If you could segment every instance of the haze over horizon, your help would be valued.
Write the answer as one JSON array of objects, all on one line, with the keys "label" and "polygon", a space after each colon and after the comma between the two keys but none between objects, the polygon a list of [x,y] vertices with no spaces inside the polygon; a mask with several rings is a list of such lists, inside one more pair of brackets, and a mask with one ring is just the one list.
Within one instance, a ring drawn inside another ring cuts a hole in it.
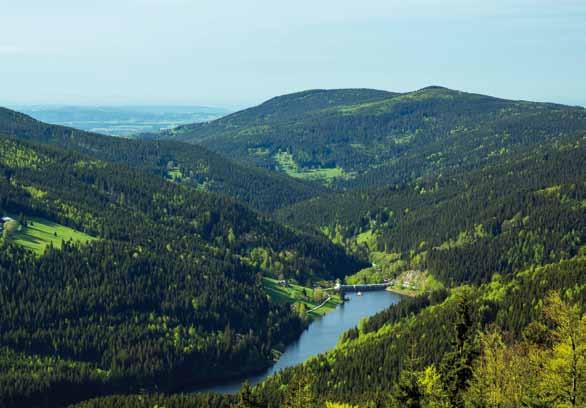
[{"label": "haze over horizon", "polygon": [[238,108],[257,104],[273,96],[313,88],[372,88],[403,92],[433,85],[508,98],[586,105],[586,82],[582,76],[586,63],[586,2],[573,0],[502,0],[474,5],[462,0],[419,0],[412,2],[366,0],[359,3],[345,0],[314,3],[307,0],[284,4],[260,0],[251,5],[227,1],[146,0],[104,1],[94,4],[63,0],[43,3],[27,0],[4,5],[0,21],[0,105],[47,104],[85,105],[199,105]]}]

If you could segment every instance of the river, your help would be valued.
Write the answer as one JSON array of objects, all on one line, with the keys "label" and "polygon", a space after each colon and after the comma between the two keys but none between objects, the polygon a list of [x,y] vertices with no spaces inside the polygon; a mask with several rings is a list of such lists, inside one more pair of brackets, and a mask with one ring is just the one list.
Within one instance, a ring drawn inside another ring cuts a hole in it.
[{"label": "river", "polygon": [[195,392],[237,393],[242,385],[246,380],[252,385],[256,384],[285,368],[300,364],[311,357],[334,348],[341,334],[351,328],[355,327],[362,318],[373,315],[400,301],[401,297],[396,294],[385,291],[375,291],[371,292],[364,292],[362,296],[352,293],[345,294],[351,300],[340,305],[334,310],[324,316],[316,318],[302,334],[299,339],[288,346],[277,362],[263,373],[232,381],[193,390]]}]

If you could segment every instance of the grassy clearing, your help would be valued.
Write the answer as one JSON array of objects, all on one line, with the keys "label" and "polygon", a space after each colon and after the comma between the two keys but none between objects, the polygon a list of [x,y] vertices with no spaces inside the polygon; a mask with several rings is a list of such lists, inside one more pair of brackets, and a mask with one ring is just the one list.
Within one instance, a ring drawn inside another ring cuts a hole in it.
[{"label": "grassy clearing", "polygon": [[[263,280],[264,289],[273,301],[277,303],[296,304],[303,304],[306,310],[310,310],[321,304],[322,300],[318,298],[320,289],[317,290],[299,285],[291,283],[287,286],[283,286],[275,279],[264,277]],[[331,291],[323,292],[325,296],[332,295],[331,299],[322,307],[315,311],[309,313],[309,316],[314,317],[323,315],[334,309],[341,301],[338,295],[334,295]]]},{"label": "grassy clearing", "polygon": [[294,160],[292,155],[287,152],[280,152],[274,155],[274,156],[279,168],[291,177],[323,182],[327,184],[336,179],[349,179],[355,176],[351,173],[347,173],[342,167],[324,168],[300,168]]},{"label": "grassy clearing", "polygon": [[183,177],[183,175],[181,171],[178,167],[174,167],[176,168],[172,168],[167,171],[167,175],[171,180],[176,181],[181,181],[181,180]]},{"label": "grassy clearing", "polygon": [[270,150],[266,148],[261,147],[257,147],[255,148],[248,148],[248,154],[259,157],[265,157],[270,155]]},{"label": "grassy clearing", "polygon": [[40,255],[44,252],[46,247],[52,243],[53,246],[59,248],[63,241],[72,241],[85,243],[97,239],[84,233],[60,224],[49,221],[45,219],[33,217],[27,220],[28,226],[22,226],[11,234],[9,240],[31,250]]}]

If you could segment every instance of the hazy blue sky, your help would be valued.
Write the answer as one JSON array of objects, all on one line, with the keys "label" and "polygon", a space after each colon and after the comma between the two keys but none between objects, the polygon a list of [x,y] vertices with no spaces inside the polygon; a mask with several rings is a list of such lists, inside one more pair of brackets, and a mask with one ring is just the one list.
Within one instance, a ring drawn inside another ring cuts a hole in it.
[{"label": "hazy blue sky", "polygon": [[586,0],[355,0],[235,1],[219,0],[109,0],[91,1],[69,0],[0,0],[0,104],[40,103],[73,104],[204,104],[236,107],[255,104],[274,95],[312,88],[367,87],[399,91],[414,90],[431,84],[511,98],[552,101],[586,105]]}]

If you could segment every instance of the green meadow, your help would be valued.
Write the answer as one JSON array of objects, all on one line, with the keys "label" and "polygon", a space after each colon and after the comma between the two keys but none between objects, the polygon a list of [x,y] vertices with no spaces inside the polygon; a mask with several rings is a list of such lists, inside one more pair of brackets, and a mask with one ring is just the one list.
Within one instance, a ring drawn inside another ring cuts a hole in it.
[{"label": "green meadow", "polygon": [[335,179],[349,179],[354,176],[350,173],[345,172],[343,168],[339,167],[321,168],[300,168],[290,153],[281,151],[274,156],[279,168],[291,177],[315,181],[321,181],[327,184],[331,183]]},{"label": "green meadow", "polygon": [[72,241],[85,243],[96,239],[96,238],[82,232],[60,224],[40,218],[35,217],[27,219],[27,226],[21,226],[20,230],[17,230],[9,236],[11,241],[31,250],[38,254],[42,254],[50,243],[55,247],[60,248],[63,241]]},{"label": "green meadow", "polygon": [[263,282],[264,288],[267,293],[274,302],[295,305],[303,304],[302,308],[308,311],[318,306],[322,301],[315,301],[316,290],[322,290],[325,296],[330,295],[330,299],[325,305],[314,311],[309,312],[309,316],[314,317],[323,315],[334,309],[337,305],[341,303],[339,296],[331,291],[323,291],[323,289],[314,289],[291,283],[286,286],[282,286],[279,281],[268,277],[264,277]]}]

